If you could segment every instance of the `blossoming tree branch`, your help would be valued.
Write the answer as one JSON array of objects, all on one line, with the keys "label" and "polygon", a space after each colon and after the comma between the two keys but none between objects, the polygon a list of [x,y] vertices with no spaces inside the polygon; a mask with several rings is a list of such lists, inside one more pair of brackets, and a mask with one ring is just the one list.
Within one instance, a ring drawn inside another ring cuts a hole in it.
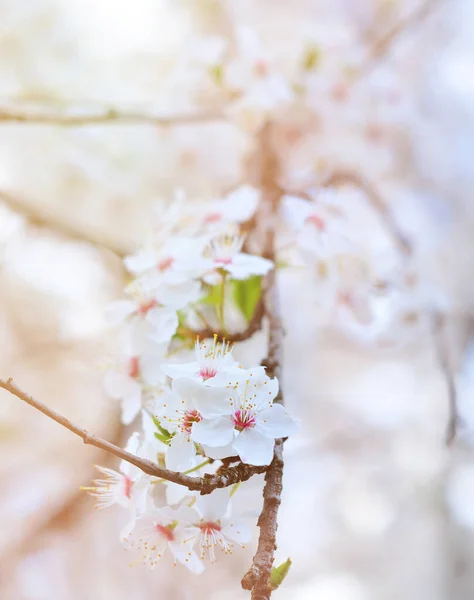
[{"label": "blossoming tree branch", "polygon": [[[195,39],[180,68],[199,74],[198,96],[218,95],[221,108],[178,117],[175,122],[185,124],[225,118],[244,130],[253,141],[246,181],[221,197],[195,203],[178,192],[154,228],[153,237],[144,247],[123,259],[130,277],[121,299],[109,307],[106,317],[116,331],[120,348],[103,378],[106,392],[121,405],[122,423],[135,429],[124,450],[87,431],[21,390],[11,379],[0,381],[0,386],[93,445],[121,459],[118,470],[99,466],[100,477],[84,489],[94,496],[98,509],[118,505],[124,509],[124,523],[120,542],[151,570],[163,559],[182,564],[195,574],[203,573],[207,562],[215,563],[219,550],[228,554],[251,541],[256,520],[259,536],[253,561],[241,583],[254,600],[268,600],[288,571],[290,561],[274,568],[279,505],[282,499],[285,439],[298,432],[298,422],[284,406],[282,389],[283,333],[277,283],[278,269],[305,268],[307,292],[316,298],[314,308],[325,322],[364,343],[394,346],[405,336],[418,335],[438,312],[438,305],[412,262],[413,249],[381,195],[365,176],[337,165],[310,165],[296,173],[291,161],[294,139],[302,144],[315,132],[294,124],[295,116],[306,113],[309,125],[317,111],[319,121],[334,118],[331,111],[357,107],[359,101],[375,104],[383,116],[361,133],[364,141],[382,136],[407,109],[395,80],[365,82],[360,76],[375,59],[370,49],[355,65],[353,56],[340,56],[332,70],[320,72],[320,49],[304,39],[293,69],[284,68],[249,26],[237,26],[231,40],[213,36]],[[45,125],[84,126],[118,122],[172,125],[174,119],[128,112],[105,111],[92,116],[64,115],[59,119],[47,113],[30,116],[3,110],[0,120]],[[239,502],[248,480],[264,474],[263,503],[259,516]],[[383,251],[362,231],[358,217],[367,207],[378,216]],[[260,363],[240,345],[259,335],[266,336],[266,356]],[[456,411],[455,391],[450,384],[450,407]],[[441,347],[439,353],[448,377],[450,372]],[[455,420],[450,418],[450,438]]]}]

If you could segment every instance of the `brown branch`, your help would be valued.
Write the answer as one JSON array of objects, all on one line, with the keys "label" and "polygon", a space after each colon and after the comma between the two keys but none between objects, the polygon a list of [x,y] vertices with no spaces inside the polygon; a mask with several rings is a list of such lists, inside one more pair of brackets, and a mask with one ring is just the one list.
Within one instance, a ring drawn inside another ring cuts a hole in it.
[{"label": "brown branch", "polygon": [[73,240],[89,244],[106,249],[120,257],[122,257],[130,253],[131,249],[121,245],[109,237],[105,237],[97,232],[91,232],[85,233],[78,228],[65,221],[45,212],[33,207],[31,203],[23,200],[12,193],[0,190],[0,201],[6,205],[13,211],[23,216],[31,225],[52,230],[60,235]]},{"label": "brown branch", "polygon": [[105,451],[135,466],[148,475],[156,477],[185,486],[192,491],[198,491],[203,495],[208,494],[218,488],[223,488],[250,479],[253,475],[265,472],[268,467],[264,466],[255,466],[242,463],[236,466],[221,471],[219,475],[206,475],[202,477],[190,477],[181,473],[162,468],[152,461],[138,457],[74,424],[67,418],[54,411],[44,404],[25,393],[13,383],[11,378],[6,381],[0,379],[0,387],[36,409],[81,438],[85,444],[89,444]]},{"label": "brown branch", "polygon": [[165,127],[179,125],[197,124],[221,120],[224,114],[217,111],[206,111],[195,113],[185,113],[166,116],[150,113],[127,111],[111,108],[89,113],[79,114],[64,114],[41,112],[33,113],[18,109],[2,108],[0,112],[0,123],[9,124],[15,123],[20,124],[71,127],[81,127],[99,125],[148,125]]},{"label": "brown branch", "polygon": [[433,333],[436,352],[439,365],[445,379],[447,387],[449,407],[445,437],[446,445],[450,446],[455,440],[460,422],[457,399],[457,393],[454,373],[449,354],[447,335],[447,327],[446,318],[442,315],[438,313],[434,315],[433,324]]},{"label": "brown branch", "polygon": [[357,74],[356,79],[366,75],[379,63],[388,55],[395,44],[405,33],[415,26],[423,22],[441,2],[440,0],[426,0],[405,18],[401,20],[391,28],[370,47],[368,58]]},{"label": "brown branch", "polygon": [[[263,494],[264,500],[262,511],[258,521],[260,532],[257,550],[254,556],[252,565],[242,580],[242,587],[251,591],[251,600],[268,600],[272,592],[270,577],[276,548],[276,536],[278,525],[278,512],[281,501],[283,466],[283,439],[277,439],[275,444],[273,461],[267,469]],[[268,123],[261,132],[258,156],[261,162],[261,185],[263,197],[257,217],[257,225],[263,240],[263,248],[262,255],[271,260],[275,260],[275,232],[278,206],[282,191],[277,184],[278,176],[278,161],[271,144],[271,127]],[[272,270],[266,279],[264,292],[265,312],[269,321],[269,340],[267,357],[263,364],[267,366],[267,375],[276,376],[280,379],[283,333],[279,308],[279,301],[276,285],[276,271]],[[280,391],[275,401],[284,403],[280,384]]]},{"label": "brown branch", "polygon": [[387,230],[390,234],[398,248],[404,256],[409,257],[412,253],[412,249],[411,244],[399,227],[390,209],[385,203],[373,185],[365,178],[357,172],[341,170],[336,170],[325,179],[323,183],[323,187],[328,187],[349,184],[359,189],[364,192],[368,201],[372,207],[379,215]]}]

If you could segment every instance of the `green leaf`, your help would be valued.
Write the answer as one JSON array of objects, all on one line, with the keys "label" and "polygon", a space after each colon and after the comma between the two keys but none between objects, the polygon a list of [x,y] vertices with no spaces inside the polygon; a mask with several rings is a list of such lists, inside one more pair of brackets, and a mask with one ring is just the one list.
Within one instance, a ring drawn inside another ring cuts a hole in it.
[{"label": "green leaf", "polygon": [[166,444],[169,444],[173,436],[169,431],[162,427],[160,422],[154,415],[152,418],[154,423],[158,430],[158,432],[155,432],[154,435],[157,439]]},{"label": "green leaf", "polygon": [[221,285],[217,285],[213,286],[208,286],[208,294],[198,302],[205,304],[215,305],[219,305],[221,301]]},{"label": "green leaf", "polygon": [[270,577],[271,585],[273,590],[277,589],[281,584],[285,578],[288,573],[291,566],[292,562],[289,557],[284,563],[277,567],[273,567],[271,573],[271,579]]},{"label": "green leaf", "polygon": [[233,281],[233,294],[235,303],[248,322],[251,319],[255,311],[256,306],[261,296],[261,276],[253,276],[245,280],[237,280]]}]

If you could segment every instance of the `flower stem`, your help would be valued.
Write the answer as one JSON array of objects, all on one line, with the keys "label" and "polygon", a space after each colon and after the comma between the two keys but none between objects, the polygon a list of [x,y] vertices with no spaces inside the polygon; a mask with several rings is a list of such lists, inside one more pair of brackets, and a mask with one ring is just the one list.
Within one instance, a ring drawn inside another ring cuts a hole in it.
[{"label": "flower stem", "polygon": [[220,288],[220,292],[219,315],[219,322],[222,332],[226,333],[224,318],[225,291],[226,277],[226,272],[221,272],[222,279]]}]

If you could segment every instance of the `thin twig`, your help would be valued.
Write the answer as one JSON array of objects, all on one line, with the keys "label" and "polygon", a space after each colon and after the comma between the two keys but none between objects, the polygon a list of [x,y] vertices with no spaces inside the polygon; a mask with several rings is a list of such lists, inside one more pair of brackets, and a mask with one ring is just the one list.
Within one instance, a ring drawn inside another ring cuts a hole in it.
[{"label": "thin twig", "polygon": [[396,42],[408,31],[415,26],[423,22],[440,3],[440,0],[426,0],[410,14],[406,18],[402,19],[391,28],[380,38],[373,44],[369,51],[368,57],[365,63],[358,72],[356,76],[357,80],[366,75],[389,54]]},{"label": "thin twig", "polygon": [[[268,600],[272,592],[270,577],[276,548],[276,536],[278,525],[278,512],[281,501],[283,466],[283,439],[277,439],[275,444],[273,461],[267,469],[263,494],[264,500],[262,511],[258,521],[260,532],[257,550],[254,556],[252,565],[242,580],[242,587],[251,591],[251,600]],[[277,184],[278,176],[278,160],[272,149],[271,137],[271,126],[267,123],[262,132],[260,138],[259,156],[261,163],[261,187],[263,196],[260,209],[257,215],[257,223],[263,235],[263,256],[272,260],[275,258],[275,239],[276,219],[281,190]],[[269,340],[267,357],[263,363],[267,368],[267,374],[272,377],[276,376],[281,380],[281,359],[283,336],[276,285],[276,273],[274,269],[266,278],[264,291],[265,313],[269,321]],[[284,403],[280,384],[280,391],[275,401]]]},{"label": "thin twig", "polygon": [[433,317],[433,333],[438,362],[445,379],[447,387],[449,407],[448,418],[445,436],[446,445],[450,446],[454,441],[456,437],[460,419],[458,407],[456,386],[454,373],[449,354],[447,334],[447,325],[445,316],[438,313]]},{"label": "thin twig", "polygon": [[34,125],[42,125],[66,127],[81,127],[99,125],[112,125],[116,124],[127,125],[148,125],[166,127],[170,126],[196,124],[217,121],[223,119],[223,113],[216,111],[205,111],[194,113],[187,113],[165,116],[157,114],[135,111],[137,112],[111,108],[104,108],[97,112],[78,114],[68,114],[40,112],[34,113],[23,110],[3,107],[0,111],[0,123],[8,124],[12,123]]},{"label": "thin twig", "polygon": [[399,227],[390,209],[385,203],[374,186],[365,178],[357,172],[346,170],[336,170],[327,177],[323,183],[323,187],[328,187],[349,184],[359,189],[364,192],[368,201],[372,207],[378,214],[400,251],[405,257],[409,257],[412,253],[412,248],[409,241]]},{"label": "thin twig", "polygon": [[25,393],[13,383],[10,377],[7,381],[0,380],[0,387],[4,389],[44,414],[81,438],[85,444],[89,444],[105,451],[135,466],[145,473],[186,487],[192,491],[198,491],[203,495],[208,494],[216,489],[230,486],[236,483],[250,479],[253,475],[262,473],[268,470],[266,466],[254,466],[241,463],[236,466],[221,471],[219,475],[205,475],[201,477],[190,477],[181,473],[162,468],[149,460],[138,457],[74,424],[67,418],[54,411],[44,404]]},{"label": "thin twig", "polygon": [[109,237],[105,237],[97,232],[92,233],[88,230],[87,234],[64,220],[33,207],[32,203],[23,200],[15,194],[0,190],[0,203],[2,202],[15,212],[25,217],[29,224],[43,228],[47,228],[67,238],[80,242],[82,242],[106,249],[118,256],[123,257],[130,253],[133,249],[121,245]]}]

